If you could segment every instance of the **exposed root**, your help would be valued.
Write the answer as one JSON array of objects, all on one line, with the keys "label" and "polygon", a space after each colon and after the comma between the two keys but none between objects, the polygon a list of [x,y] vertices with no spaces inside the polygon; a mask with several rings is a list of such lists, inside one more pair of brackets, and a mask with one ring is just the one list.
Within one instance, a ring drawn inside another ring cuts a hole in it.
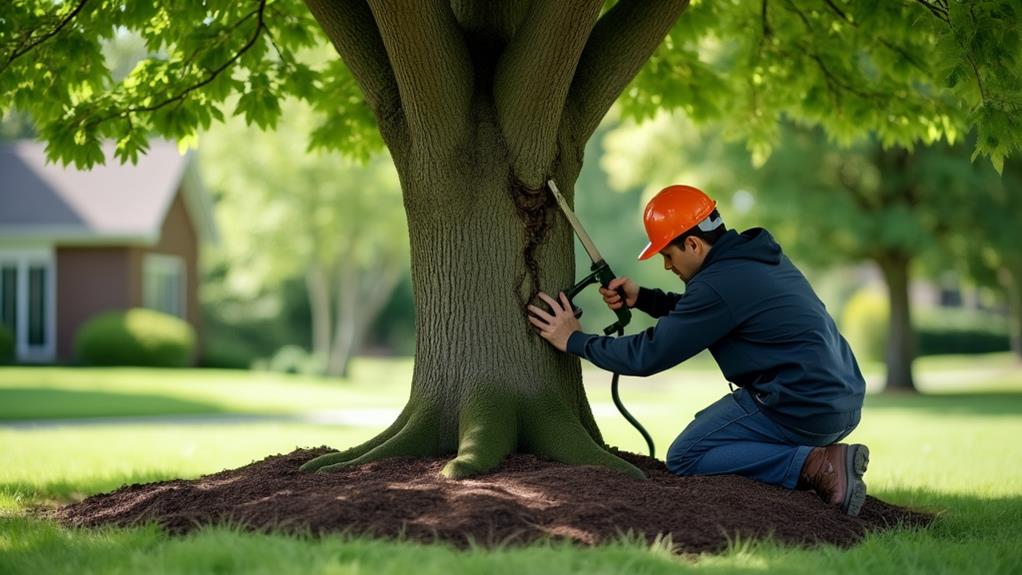
[{"label": "exposed root", "polygon": [[[592,418],[574,412],[558,400],[550,397],[535,398],[527,402],[532,407],[526,408],[521,401],[498,394],[481,394],[462,406],[459,418],[458,454],[446,464],[439,474],[451,479],[460,479],[485,473],[497,467],[507,455],[516,452],[530,453],[571,465],[592,465],[606,467],[639,479],[645,479],[643,472],[628,462],[611,454],[601,444],[598,431]],[[320,456],[302,465],[301,471],[334,472],[365,463],[393,457],[422,457],[442,455],[440,427],[436,425],[436,414],[420,407],[414,409],[406,406],[402,413],[389,428],[372,439],[353,448]]]},{"label": "exposed root", "polygon": [[459,418],[459,447],[457,457],[448,462],[441,471],[441,475],[453,479],[459,479],[484,473],[499,465],[502,460],[514,450],[517,438],[516,411],[513,406],[501,401],[489,401],[484,404],[477,403],[463,407]]},{"label": "exposed root", "polygon": [[300,471],[312,472],[324,467],[356,459],[376,448],[397,435],[405,426],[409,419],[411,411],[407,403],[403,410],[392,424],[382,432],[371,439],[359,445],[343,451],[338,451],[318,457],[307,462],[300,467]]},{"label": "exposed root", "polygon": [[521,439],[526,450],[531,453],[571,465],[593,465],[607,467],[624,473],[637,479],[646,479],[644,473],[635,466],[605,450],[602,446],[596,443],[578,419],[566,413],[554,415],[548,414],[523,426],[524,435]]},{"label": "exposed root", "polygon": [[416,414],[421,417],[411,417],[402,429],[395,435],[381,444],[357,457],[349,459],[342,459],[338,462],[319,467],[315,472],[319,473],[339,471],[354,466],[382,459],[405,456],[412,457],[424,457],[436,454],[437,446],[435,427],[427,424],[420,424],[426,414]]}]

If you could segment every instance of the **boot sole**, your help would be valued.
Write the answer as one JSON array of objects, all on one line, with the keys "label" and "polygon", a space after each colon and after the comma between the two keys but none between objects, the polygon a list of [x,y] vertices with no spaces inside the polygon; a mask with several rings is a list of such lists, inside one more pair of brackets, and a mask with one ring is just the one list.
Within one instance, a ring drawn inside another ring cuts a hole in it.
[{"label": "boot sole", "polygon": [[866,484],[861,480],[866,471],[869,461],[869,449],[863,444],[852,444],[847,449],[845,454],[846,460],[846,480],[847,490],[841,510],[850,516],[857,516],[866,499]]}]

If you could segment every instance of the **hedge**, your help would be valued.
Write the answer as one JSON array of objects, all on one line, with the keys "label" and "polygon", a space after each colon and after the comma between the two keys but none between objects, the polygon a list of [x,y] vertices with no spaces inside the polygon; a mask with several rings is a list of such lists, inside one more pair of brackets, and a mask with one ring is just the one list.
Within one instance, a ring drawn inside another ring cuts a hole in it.
[{"label": "hedge", "polygon": [[135,308],[130,310],[105,312],[93,317],[80,327],[75,337],[74,348],[76,359],[80,364],[106,366],[129,365],[133,366],[182,367],[190,364],[194,353],[195,341],[194,330],[188,323],[177,317],[157,311],[141,308]]},{"label": "hedge", "polygon": [[[1010,350],[1010,339],[1007,319],[1001,315],[977,310],[958,308],[915,308],[913,312],[913,328],[916,338],[916,356],[948,354],[977,354]],[[860,360],[883,361],[886,347],[889,312],[886,296],[873,290],[864,289],[858,291],[849,301],[841,315],[841,330]]]}]

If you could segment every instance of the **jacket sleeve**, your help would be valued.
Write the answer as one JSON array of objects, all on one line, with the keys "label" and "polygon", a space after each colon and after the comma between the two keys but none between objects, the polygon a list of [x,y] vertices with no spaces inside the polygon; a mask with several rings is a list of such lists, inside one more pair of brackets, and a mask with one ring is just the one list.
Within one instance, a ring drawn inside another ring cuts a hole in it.
[{"label": "jacket sleeve", "polygon": [[679,294],[671,292],[666,293],[659,289],[649,289],[641,286],[634,307],[642,311],[655,318],[661,317],[669,313],[673,310],[682,296]]},{"label": "jacket sleeve", "polygon": [[624,375],[645,376],[665,370],[686,360],[714,343],[733,329],[736,325],[732,314],[726,303],[714,289],[704,284],[694,284],[680,297],[674,309],[659,319],[656,325],[638,334],[619,337],[598,336],[576,331],[569,337],[567,351],[584,358],[601,368]]}]

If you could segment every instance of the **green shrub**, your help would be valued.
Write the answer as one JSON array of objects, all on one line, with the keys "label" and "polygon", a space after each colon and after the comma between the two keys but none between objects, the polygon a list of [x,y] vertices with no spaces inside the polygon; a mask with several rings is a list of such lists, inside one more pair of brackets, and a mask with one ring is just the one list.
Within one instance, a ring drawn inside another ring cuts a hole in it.
[{"label": "green shrub", "polygon": [[74,345],[76,358],[79,362],[90,365],[126,365],[164,367],[182,367],[190,364],[195,346],[195,332],[188,323],[176,317],[149,309],[136,308],[125,311],[106,312],[93,317],[80,327],[76,335]]},{"label": "green shrub", "polygon": [[0,365],[11,363],[13,363],[15,356],[15,341],[13,333],[6,325],[0,323]]},{"label": "green shrub", "polygon": [[199,362],[201,367],[236,369],[250,369],[258,357],[258,353],[248,344],[242,341],[222,335],[209,334],[205,339]]},{"label": "green shrub", "polygon": [[917,355],[962,354],[973,354],[1006,351],[1010,350],[1010,338],[1007,318],[999,315],[977,310],[938,308],[922,310],[914,316],[914,321],[917,337]]},{"label": "green shrub", "polygon": [[841,330],[859,360],[884,361],[889,319],[888,298],[880,292],[870,289],[860,289],[848,301],[841,316]]},{"label": "green shrub", "polygon": [[324,361],[320,358],[310,353],[300,346],[292,345],[286,345],[279,348],[266,365],[266,369],[270,371],[285,373],[312,375],[321,374],[325,368]]}]

